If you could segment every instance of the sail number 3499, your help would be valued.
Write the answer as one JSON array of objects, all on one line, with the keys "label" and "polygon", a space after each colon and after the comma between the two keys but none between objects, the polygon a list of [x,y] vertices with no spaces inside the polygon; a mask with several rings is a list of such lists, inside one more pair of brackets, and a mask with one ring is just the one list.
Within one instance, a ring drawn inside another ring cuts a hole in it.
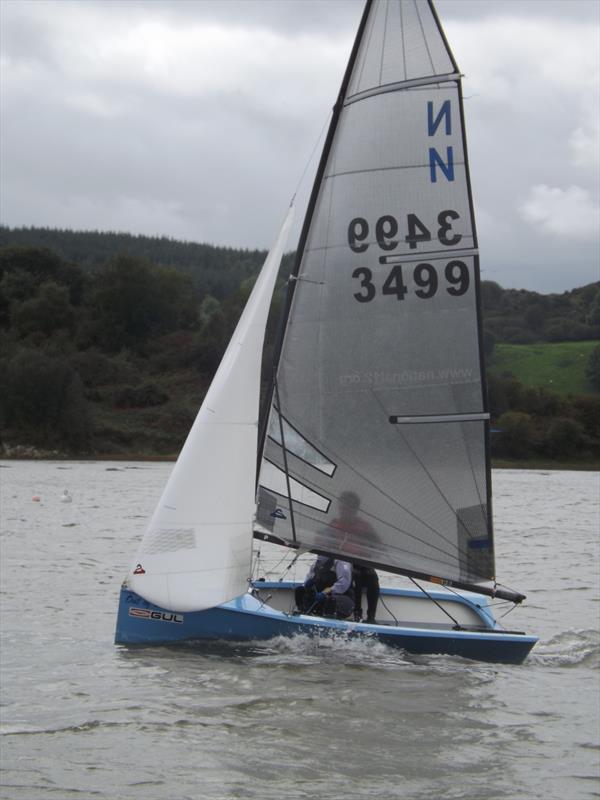
[{"label": "sail number 3499", "polygon": [[[459,296],[466,293],[470,283],[469,270],[463,261],[455,259],[445,264],[444,277],[447,283],[446,290],[451,296]],[[413,281],[416,286],[415,295],[422,299],[432,298],[437,292],[439,283],[438,274],[434,266],[427,263],[421,263],[416,266],[413,273]],[[375,237],[380,249],[388,252],[394,250],[398,244],[398,223],[395,217],[385,214],[377,220],[375,227]],[[351,221],[348,227],[348,244],[354,253],[364,253],[369,247],[368,239],[370,231],[368,221],[360,216]],[[460,218],[459,214],[452,210],[444,210],[437,217],[439,227],[436,232],[438,241],[445,246],[454,246],[461,241],[462,235],[452,231],[452,221]],[[432,235],[430,231],[415,214],[407,214],[407,234],[404,239],[411,249],[416,248],[418,243],[432,241]],[[403,300],[408,290],[403,280],[401,264],[395,263],[381,288],[382,295],[395,295],[398,300]],[[360,281],[361,291],[353,294],[358,302],[369,302],[375,297],[376,293],[372,270],[366,267],[359,267],[353,271],[352,276]],[[379,263],[386,263],[390,257],[382,256]]]},{"label": "sail number 3499", "polygon": [[[377,243],[383,251],[392,251],[398,246],[397,236],[399,228],[398,222],[393,215],[384,215],[376,221],[375,232]],[[447,246],[455,246],[461,241],[462,235],[452,231],[452,222],[461,218],[455,210],[448,209],[438,213],[437,220],[439,227],[436,232],[436,237],[441,244]],[[352,220],[348,227],[348,242],[352,251],[356,253],[364,253],[369,247],[368,239],[370,231],[368,221],[360,216]],[[433,237],[431,232],[415,213],[408,213],[407,218],[407,233],[404,239],[411,249],[415,249],[419,243],[431,241]]]}]

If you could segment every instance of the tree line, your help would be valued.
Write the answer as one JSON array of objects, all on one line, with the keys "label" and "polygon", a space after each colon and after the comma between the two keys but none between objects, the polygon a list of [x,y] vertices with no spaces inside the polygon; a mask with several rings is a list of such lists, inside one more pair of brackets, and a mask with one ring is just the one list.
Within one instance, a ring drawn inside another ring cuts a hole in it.
[{"label": "tree line", "polygon": [[66,263],[76,264],[87,274],[102,267],[119,256],[129,256],[159,266],[171,267],[189,276],[200,296],[208,294],[222,301],[235,291],[243,281],[257,272],[264,260],[266,252],[258,250],[238,249],[175,240],[167,237],[154,237],[113,232],[79,231],[31,227],[15,228],[0,225],[0,248],[13,247],[48,249]]},{"label": "tree line", "polygon": [[[74,454],[172,454],[179,450],[248,296],[264,254],[240,250],[227,250],[229,260],[220,270],[215,267],[219,254],[212,252],[206,263],[199,259],[192,270],[178,264],[160,263],[133,252],[112,253],[103,261],[99,250],[92,250],[99,262],[82,265],[46,246],[23,244],[20,237],[0,249],[0,363],[5,381],[0,401],[0,430],[3,445],[27,444]],[[544,389],[526,389],[512,375],[489,376],[489,396],[495,433],[492,437],[493,456],[513,458],[592,459],[600,457],[600,394],[560,397]],[[482,282],[488,358],[493,358],[494,343],[515,335],[513,322],[518,319],[521,333],[553,342],[560,325],[571,335],[599,339],[600,283],[555,296],[503,289],[493,282]],[[264,364],[267,371],[283,297],[282,280],[269,319]],[[600,390],[600,347],[590,359],[591,379]],[[92,234],[111,239],[111,247],[119,245],[117,234]],[[129,237],[144,246],[148,237]],[[288,262],[282,266],[282,275],[290,271]],[[1,229],[6,241],[9,230]]]}]

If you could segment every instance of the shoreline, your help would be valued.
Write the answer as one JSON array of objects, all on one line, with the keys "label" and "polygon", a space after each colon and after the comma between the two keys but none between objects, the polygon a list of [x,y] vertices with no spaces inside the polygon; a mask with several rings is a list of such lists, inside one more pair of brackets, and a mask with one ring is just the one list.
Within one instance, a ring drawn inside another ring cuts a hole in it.
[{"label": "shoreline", "polygon": [[[49,461],[118,462],[160,462],[171,463],[177,460],[178,454],[142,454],[138,453],[98,454],[78,454],[66,453],[54,450],[44,450],[28,446],[20,446],[10,447],[4,446],[4,452],[0,452],[0,460],[13,461],[23,461],[27,460],[38,461],[45,460]],[[584,461],[550,460],[533,458],[521,460],[499,459],[492,459],[492,469],[509,469],[600,472],[600,461]]]}]

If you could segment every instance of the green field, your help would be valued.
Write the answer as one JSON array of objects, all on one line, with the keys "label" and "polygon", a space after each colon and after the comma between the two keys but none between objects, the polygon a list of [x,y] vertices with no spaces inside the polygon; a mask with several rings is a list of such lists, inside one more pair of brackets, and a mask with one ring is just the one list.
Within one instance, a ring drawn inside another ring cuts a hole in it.
[{"label": "green field", "polygon": [[495,346],[493,355],[488,364],[488,371],[499,376],[506,372],[510,372],[524,385],[530,387],[543,387],[558,394],[565,395],[570,393],[579,394],[596,393],[585,374],[588,360],[594,348],[600,344],[597,340],[596,341],[542,343],[528,345],[499,343]]}]

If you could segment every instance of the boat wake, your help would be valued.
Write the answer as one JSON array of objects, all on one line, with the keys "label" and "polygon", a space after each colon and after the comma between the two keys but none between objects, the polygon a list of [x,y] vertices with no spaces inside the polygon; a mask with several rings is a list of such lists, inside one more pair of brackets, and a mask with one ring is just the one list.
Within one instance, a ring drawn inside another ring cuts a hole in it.
[{"label": "boat wake", "polygon": [[207,656],[214,655],[231,658],[248,659],[254,664],[261,661],[267,664],[288,665],[320,665],[324,664],[389,669],[402,668],[415,665],[401,649],[389,646],[370,636],[358,637],[351,637],[343,633],[338,632],[321,636],[299,634],[292,637],[278,636],[265,641],[235,642],[222,641],[210,643],[205,641],[201,643],[183,642],[177,645],[177,649],[202,649],[202,653]]},{"label": "boat wake", "polygon": [[581,665],[588,666],[600,666],[600,631],[593,629],[571,629],[560,633],[545,641],[540,641],[529,658],[530,661],[539,665],[548,666],[572,667]]}]

